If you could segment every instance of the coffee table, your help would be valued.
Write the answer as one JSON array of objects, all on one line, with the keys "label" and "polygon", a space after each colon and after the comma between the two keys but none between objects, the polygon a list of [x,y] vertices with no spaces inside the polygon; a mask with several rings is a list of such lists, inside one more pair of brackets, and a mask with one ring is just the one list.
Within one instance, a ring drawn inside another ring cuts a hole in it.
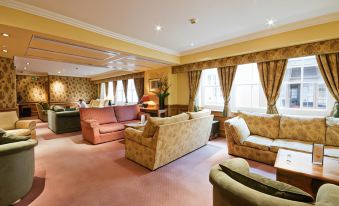
[{"label": "coffee table", "polygon": [[320,186],[326,183],[330,183],[334,184],[339,185],[339,158],[324,157],[324,161],[323,165],[316,165],[312,163],[312,154],[308,153],[301,152],[283,149],[279,149],[275,163],[274,167],[277,169],[277,180],[297,187],[307,192],[315,197]]},{"label": "coffee table", "polygon": [[144,127],[145,127],[145,126],[147,122],[146,120],[144,123],[138,122],[125,124],[126,127],[130,127],[136,129],[140,129]]}]

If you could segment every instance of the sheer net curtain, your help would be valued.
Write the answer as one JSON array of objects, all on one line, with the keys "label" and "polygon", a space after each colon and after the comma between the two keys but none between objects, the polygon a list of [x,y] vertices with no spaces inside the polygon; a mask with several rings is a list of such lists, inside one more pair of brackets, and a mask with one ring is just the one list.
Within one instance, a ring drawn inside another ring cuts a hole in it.
[{"label": "sheer net curtain", "polygon": [[118,80],[117,83],[116,90],[115,88],[116,92],[116,104],[119,105],[124,105],[126,103],[126,99],[124,91],[123,83],[122,80]]}]

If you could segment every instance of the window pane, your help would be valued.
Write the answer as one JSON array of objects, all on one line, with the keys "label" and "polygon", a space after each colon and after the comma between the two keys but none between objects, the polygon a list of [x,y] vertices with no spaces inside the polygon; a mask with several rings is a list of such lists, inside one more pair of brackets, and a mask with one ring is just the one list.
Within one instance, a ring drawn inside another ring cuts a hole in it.
[{"label": "window pane", "polygon": [[117,80],[116,98],[116,103],[119,104],[125,104],[126,101],[124,93],[122,81],[120,79],[118,82]]},{"label": "window pane", "polygon": [[137,93],[136,92],[135,88],[134,81],[133,79],[129,79],[128,82],[127,95],[127,99],[129,103],[137,103],[138,101]]},{"label": "window pane", "polygon": [[105,98],[112,100],[114,100],[113,87],[113,82],[109,82],[108,87],[108,96]]},{"label": "window pane", "polygon": [[101,83],[101,90],[100,95],[100,99],[105,99],[106,95],[105,87],[105,83]]},{"label": "window pane", "polygon": [[305,83],[307,84],[303,84],[303,107],[306,108],[313,108],[314,104],[313,100],[314,94],[314,85],[309,83]]}]

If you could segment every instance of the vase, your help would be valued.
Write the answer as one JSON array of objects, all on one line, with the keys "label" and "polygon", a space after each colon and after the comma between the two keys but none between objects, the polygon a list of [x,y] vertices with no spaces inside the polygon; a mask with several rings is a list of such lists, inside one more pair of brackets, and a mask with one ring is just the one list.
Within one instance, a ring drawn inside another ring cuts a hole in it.
[{"label": "vase", "polygon": [[165,109],[165,95],[163,94],[161,94],[157,97],[159,97],[159,109],[161,110]]},{"label": "vase", "polygon": [[339,105],[338,101],[335,105],[335,110],[333,114],[333,117],[338,118],[339,118]]}]

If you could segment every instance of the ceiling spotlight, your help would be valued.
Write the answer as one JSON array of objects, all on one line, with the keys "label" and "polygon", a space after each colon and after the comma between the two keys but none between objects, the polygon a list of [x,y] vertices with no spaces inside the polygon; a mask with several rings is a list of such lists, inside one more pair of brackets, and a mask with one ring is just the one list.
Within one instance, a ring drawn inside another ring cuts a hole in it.
[{"label": "ceiling spotlight", "polygon": [[1,50],[5,53],[7,53],[9,51],[6,49]]},{"label": "ceiling spotlight", "polygon": [[192,47],[196,45],[192,42],[191,44],[190,42],[190,46],[192,46]]},{"label": "ceiling spotlight", "polygon": [[26,65],[29,65],[31,63],[27,62]]},{"label": "ceiling spotlight", "polygon": [[77,70],[80,68],[76,67],[76,71]]},{"label": "ceiling spotlight", "polygon": [[109,61],[109,63],[113,63],[115,61]]},{"label": "ceiling spotlight", "polygon": [[58,71],[58,75],[59,74],[62,72]]},{"label": "ceiling spotlight", "polygon": [[24,71],[25,70],[28,68],[24,67]]},{"label": "ceiling spotlight", "polygon": [[196,18],[193,18],[189,19],[189,22],[192,24],[196,24],[197,23],[197,19]]},{"label": "ceiling spotlight", "polygon": [[1,35],[5,37],[9,37],[9,34],[5,33],[1,33]]},{"label": "ceiling spotlight", "polygon": [[162,29],[163,28],[159,25],[158,25],[155,27],[156,31],[161,31]]},{"label": "ceiling spotlight", "polygon": [[274,26],[275,22],[275,20],[271,18],[272,19],[267,19],[266,22],[266,24],[270,27]]}]

